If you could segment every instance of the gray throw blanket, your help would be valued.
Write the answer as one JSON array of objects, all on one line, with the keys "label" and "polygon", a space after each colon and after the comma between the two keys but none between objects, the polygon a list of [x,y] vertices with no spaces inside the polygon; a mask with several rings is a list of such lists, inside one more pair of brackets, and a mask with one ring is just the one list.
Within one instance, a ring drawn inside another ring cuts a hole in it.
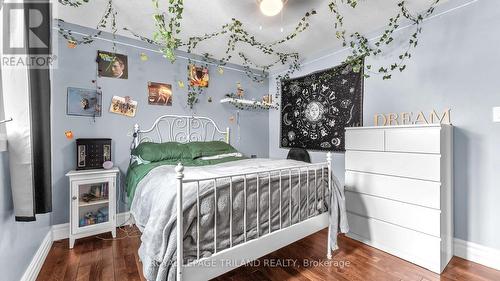
[{"label": "gray throw blanket", "polygon": [[[288,172],[283,172],[281,179],[281,197],[280,193],[280,173],[272,173],[270,177],[266,170],[278,168],[304,165],[305,163],[291,160],[248,159],[239,161],[200,167],[186,167],[184,171],[186,178],[214,177],[233,173],[262,172],[259,176],[259,198],[257,198],[257,180],[255,176],[247,176],[247,226],[247,241],[257,237],[257,230],[261,236],[269,232],[269,207],[271,211],[271,232],[280,229],[280,221],[283,228],[330,210],[331,238],[332,250],[336,249],[337,231],[344,232],[348,231],[343,192],[336,178],[332,181],[333,192],[329,192],[327,185],[327,169],[318,169],[315,176],[313,167],[309,171],[309,187],[306,183],[307,171],[301,171],[300,183],[297,169],[292,173],[290,190],[290,178]],[[142,232],[139,255],[143,263],[145,278],[151,281],[175,280],[176,266],[176,182],[174,166],[162,166],[154,169],[138,184],[131,209],[137,225]],[[214,251],[214,213],[216,208],[217,221],[217,252],[229,247],[229,211],[231,207],[229,193],[229,179],[217,180],[217,208],[214,207],[214,181],[201,182],[199,187],[200,201],[200,258],[210,256]],[[184,263],[196,260],[197,256],[197,189],[195,183],[184,184],[183,191],[184,229],[183,233]],[[242,177],[234,177],[233,182],[233,234],[233,246],[244,242],[244,186]],[[258,204],[260,209],[259,227],[257,227],[256,211]],[[271,192],[271,206],[269,206],[269,192]],[[280,197],[282,207],[280,220]]]}]

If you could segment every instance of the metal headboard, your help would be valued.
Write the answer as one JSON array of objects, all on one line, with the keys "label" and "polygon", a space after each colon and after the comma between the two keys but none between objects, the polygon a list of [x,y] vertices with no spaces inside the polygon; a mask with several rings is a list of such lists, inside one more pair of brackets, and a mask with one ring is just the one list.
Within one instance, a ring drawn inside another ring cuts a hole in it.
[{"label": "metal headboard", "polygon": [[227,127],[225,131],[219,129],[215,121],[207,117],[191,116],[169,115],[163,115],[156,119],[151,128],[145,130],[141,130],[138,124],[134,124],[134,138],[133,147],[137,147],[142,142],[159,142],[157,143],[173,141],[184,143],[196,141],[209,141],[218,140],[223,141],[229,144],[230,129]]}]

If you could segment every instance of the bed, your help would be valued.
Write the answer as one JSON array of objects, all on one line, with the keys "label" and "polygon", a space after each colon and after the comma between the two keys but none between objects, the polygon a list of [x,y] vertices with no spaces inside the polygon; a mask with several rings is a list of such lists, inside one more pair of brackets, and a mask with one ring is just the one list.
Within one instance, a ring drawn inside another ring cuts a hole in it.
[{"label": "bed", "polygon": [[324,252],[331,259],[331,251],[336,249],[336,234],[348,232],[343,193],[331,169],[331,154],[328,152],[326,162],[312,164],[291,160],[247,159],[229,145],[229,128],[221,131],[212,119],[204,117],[165,115],[158,118],[149,129],[143,130],[135,124],[131,163],[126,180],[131,212],[142,234],[139,255],[143,264],[144,274],[147,280],[208,280],[267,254],[324,228],[329,227],[328,247]]}]

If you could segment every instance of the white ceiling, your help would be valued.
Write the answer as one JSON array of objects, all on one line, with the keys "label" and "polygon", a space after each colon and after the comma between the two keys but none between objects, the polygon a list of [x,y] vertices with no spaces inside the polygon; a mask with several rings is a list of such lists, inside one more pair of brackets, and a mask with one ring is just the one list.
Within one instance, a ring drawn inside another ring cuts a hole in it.
[{"label": "white ceiling", "polygon": [[[329,0],[288,0],[283,13],[283,21],[280,15],[273,17],[267,17],[261,14],[255,0],[185,0],[183,17],[180,38],[185,39],[191,36],[201,35],[219,30],[222,25],[231,21],[231,17],[239,19],[249,33],[255,36],[259,42],[273,42],[286,36],[287,33],[293,32],[296,25],[306,12],[315,9],[318,14],[311,17],[310,28],[294,39],[283,44],[278,49],[285,52],[298,52],[301,56],[301,60],[313,59],[324,53],[331,52],[339,48],[341,43],[335,36],[335,31],[333,27],[334,19],[328,7]],[[358,8],[352,9],[346,5],[341,6],[344,16],[345,25],[348,30],[355,30],[367,34],[380,29],[386,24],[388,18],[396,14],[398,0],[359,0]],[[120,35],[134,37],[128,32],[121,29],[126,27],[143,36],[152,37],[154,30],[154,24],[152,19],[153,9],[150,0],[113,0],[114,5],[117,11],[117,23]],[[56,16],[65,21],[88,27],[95,28],[104,11],[107,1],[103,0],[91,0],[80,8],[59,5]],[[223,40],[219,38],[203,42],[194,52],[198,54],[209,53],[215,57],[223,57],[227,40]],[[262,54],[256,49],[241,43],[236,52],[242,51],[257,63],[266,64],[277,59]],[[413,12],[420,11],[428,7],[432,0],[409,0],[409,6]],[[166,10],[168,1],[164,0],[159,2],[162,9]],[[242,64],[240,59],[234,56],[232,63]],[[282,26],[285,32],[279,32]]]}]

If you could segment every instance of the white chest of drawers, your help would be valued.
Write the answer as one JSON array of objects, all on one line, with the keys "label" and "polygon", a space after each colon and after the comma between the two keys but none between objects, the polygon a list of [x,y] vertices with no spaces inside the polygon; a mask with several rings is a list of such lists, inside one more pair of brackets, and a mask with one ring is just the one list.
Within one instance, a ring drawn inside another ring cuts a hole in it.
[{"label": "white chest of drawers", "polygon": [[412,126],[368,127],[346,128],[345,190],[350,232],[348,236],[428,269],[434,272],[441,273],[453,255],[453,129],[451,125],[416,125]]}]

